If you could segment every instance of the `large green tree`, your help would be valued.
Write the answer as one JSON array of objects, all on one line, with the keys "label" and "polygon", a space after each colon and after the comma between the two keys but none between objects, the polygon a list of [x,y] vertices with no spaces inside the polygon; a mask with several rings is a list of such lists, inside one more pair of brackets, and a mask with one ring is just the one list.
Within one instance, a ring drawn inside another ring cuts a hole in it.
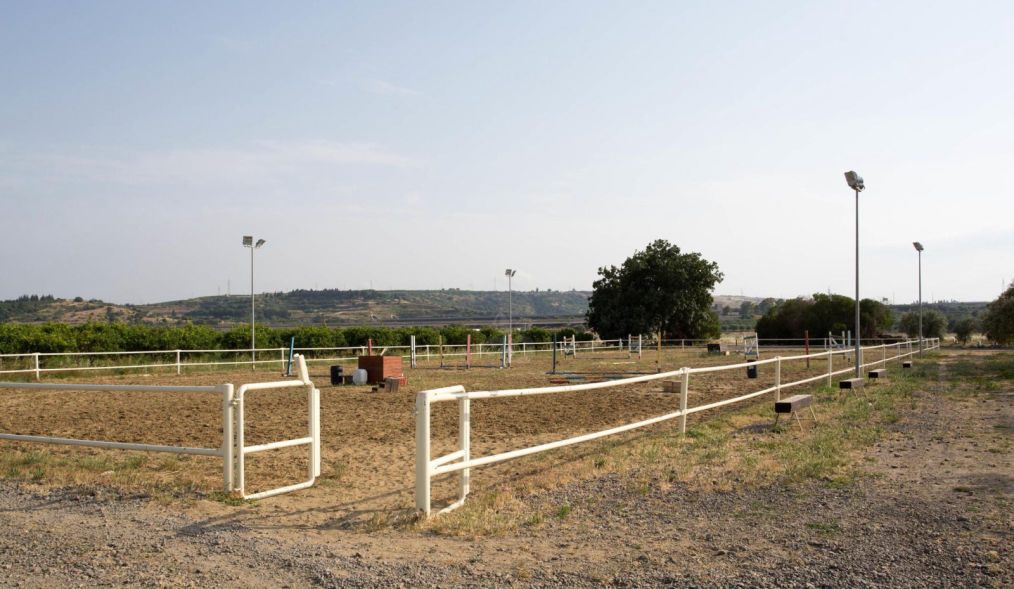
[{"label": "large green tree", "polygon": [[999,298],[990,303],[981,319],[983,331],[993,343],[1003,346],[1014,344],[1014,283]]},{"label": "large green tree", "polygon": [[718,317],[711,309],[713,288],[724,278],[717,264],[704,259],[699,253],[684,253],[675,245],[661,239],[651,243],[642,251],[637,251],[620,266],[601,267],[598,271],[600,278],[593,283],[593,294],[588,300],[587,324],[603,338],[624,337],[628,335],[662,332],[672,337],[687,338],[704,338],[717,337],[721,333]]}]

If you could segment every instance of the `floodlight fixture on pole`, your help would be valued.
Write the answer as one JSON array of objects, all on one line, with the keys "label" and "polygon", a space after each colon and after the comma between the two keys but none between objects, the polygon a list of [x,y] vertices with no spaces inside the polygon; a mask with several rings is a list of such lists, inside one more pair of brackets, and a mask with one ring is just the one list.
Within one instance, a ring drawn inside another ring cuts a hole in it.
[{"label": "floodlight fixture on pole", "polygon": [[854,171],[845,172],[845,177],[848,184],[855,192],[855,267],[855,357],[856,377],[861,378],[861,369],[862,365],[860,335],[860,307],[859,284],[859,192],[865,189],[864,182],[861,176]]},{"label": "floodlight fixture on pole", "polygon": [[263,246],[267,242],[263,239],[259,239],[255,244],[252,236],[247,235],[242,237],[242,246],[250,248],[251,255],[251,359],[252,369],[255,368],[255,306],[254,283],[254,250]]},{"label": "floodlight fixture on pole", "polygon": [[516,274],[516,270],[508,268],[505,271],[505,275],[508,279],[509,293],[509,327],[508,332],[512,335],[512,277]]},{"label": "floodlight fixture on pole", "polygon": [[918,328],[919,344],[919,354],[922,358],[923,348],[923,314],[921,292],[921,254],[924,249],[923,245],[919,242],[913,242],[913,245],[918,253],[918,285],[919,307],[919,324]]}]

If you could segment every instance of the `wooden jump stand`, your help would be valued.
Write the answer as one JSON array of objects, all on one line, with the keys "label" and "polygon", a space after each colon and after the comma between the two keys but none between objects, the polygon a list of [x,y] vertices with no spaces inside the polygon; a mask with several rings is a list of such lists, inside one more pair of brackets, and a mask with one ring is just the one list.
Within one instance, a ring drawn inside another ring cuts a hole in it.
[{"label": "wooden jump stand", "polygon": [[799,410],[808,409],[815,424],[817,420],[813,407],[814,397],[809,394],[800,394],[782,400],[776,401],[775,406],[776,419],[773,427],[777,427],[779,419],[781,414],[788,414],[795,418],[795,420],[801,431],[803,430],[798,414]]}]

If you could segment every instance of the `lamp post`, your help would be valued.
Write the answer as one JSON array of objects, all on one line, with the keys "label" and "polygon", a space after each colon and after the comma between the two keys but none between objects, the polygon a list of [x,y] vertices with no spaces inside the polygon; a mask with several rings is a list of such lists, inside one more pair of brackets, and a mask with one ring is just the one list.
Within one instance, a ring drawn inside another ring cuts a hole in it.
[{"label": "lamp post", "polygon": [[265,244],[265,239],[259,239],[255,244],[252,236],[243,236],[242,241],[242,246],[250,248],[251,255],[251,355],[252,369],[255,368],[255,306],[254,283],[254,250],[259,248]]},{"label": "lamp post", "polygon": [[921,254],[924,249],[923,245],[919,242],[913,242],[913,244],[918,253],[918,284],[919,306],[919,325],[918,329],[919,343],[919,354],[922,358],[923,348],[923,315],[921,293]]},{"label": "lamp post", "polygon": [[508,267],[505,271],[505,275],[508,279],[509,295],[509,333],[512,333],[512,277],[516,274],[516,270],[513,270]]},{"label": "lamp post", "polygon": [[860,309],[859,286],[859,192],[865,189],[863,178],[853,171],[849,171],[844,174],[848,184],[855,192],[855,224],[856,228],[855,233],[855,249],[856,253],[855,258],[855,357],[856,377],[860,379],[862,362],[861,355],[860,332]]},{"label": "lamp post", "polygon": [[512,365],[513,330],[512,325],[512,277],[516,274],[516,270],[508,268],[505,271],[505,275],[508,279],[509,305],[509,316],[508,339],[509,345],[507,355],[508,368]]}]

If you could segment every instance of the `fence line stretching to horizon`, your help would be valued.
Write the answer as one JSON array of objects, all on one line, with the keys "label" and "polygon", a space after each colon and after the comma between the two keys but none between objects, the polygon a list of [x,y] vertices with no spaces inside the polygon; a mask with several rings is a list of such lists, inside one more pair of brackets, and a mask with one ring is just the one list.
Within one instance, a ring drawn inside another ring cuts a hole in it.
[{"label": "fence line stretching to horizon", "polygon": [[[776,401],[780,400],[782,389],[826,379],[829,387],[834,376],[857,371],[853,365],[839,370],[833,370],[833,356],[840,355],[847,357],[849,349],[830,349],[823,352],[726,365],[695,368],[685,367],[677,370],[596,383],[506,390],[467,392],[462,384],[422,391],[416,395],[416,509],[428,517],[432,509],[431,485],[433,477],[454,472],[459,472],[458,499],[437,513],[445,513],[463,505],[470,490],[470,469],[528,455],[589,441],[678,418],[680,433],[686,433],[686,415],[774,393]],[[672,413],[601,431],[554,442],[477,458],[471,457],[471,401],[476,400],[536,395],[612,388],[675,377],[680,379],[680,409]],[[775,364],[775,385],[735,397],[690,408],[687,405],[690,376],[694,374],[717,372],[753,367],[766,364]],[[459,406],[458,433],[458,450],[436,458],[431,457],[431,406],[437,402],[457,401]],[[861,347],[859,357],[860,369],[880,365],[886,367],[888,362],[919,354],[919,339],[901,342]],[[781,381],[782,362],[814,359],[827,356],[827,373],[786,383]],[[862,362],[866,352],[879,349],[883,352],[881,358],[870,362]],[[939,338],[922,339],[924,350],[939,349]],[[888,348],[894,348],[896,355],[888,357]]]},{"label": "fence line stretching to horizon", "polygon": [[[290,347],[214,350],[210,349],[100,352],[60,352],[0,354],[0,375],[32,375],[38,381],[44,374],[91,371],[167,369],[182,374],[185,369],[221,366],[237,366],[276,365],[284,369],[289,363]],[[504,343],[473,343],[471,352],[466,344],[373,346],[379,355],[391,355],[401,351],[403,356],[431,359],[439,356],[454,357],[502,355]],[[291,352],[303,355],[306,363],[351,362],[370,351],[369,345],[337,347],[295,347]],[[635,350],[634,343],[640,335],[623,339],[556,342],[556,350],[562,353],[568,345],[572,351],[583,352]],[[809,348],[826,350],[841,345],[831,338],[808,339],[759,339],[761,349],[793,350]],[[553,342],[523,342],[508,345],[510,353],[523,355],[553,352]],[[698,351],[716,339],[662,339],[662,347],[669,350],[676,348]],[[733,345],[723,344],[723,352],[742,352],[741,338],[737,337]],[[643,337],[643,353],[648,353],[647,345],[656,346],[659,341],[651,337]],[[137,363],[115,363],[115,358],[139,358]],[[888,340],[872,338],[864,341],[887,343]],[[250,360],[252,352],[257,360]]]}]

